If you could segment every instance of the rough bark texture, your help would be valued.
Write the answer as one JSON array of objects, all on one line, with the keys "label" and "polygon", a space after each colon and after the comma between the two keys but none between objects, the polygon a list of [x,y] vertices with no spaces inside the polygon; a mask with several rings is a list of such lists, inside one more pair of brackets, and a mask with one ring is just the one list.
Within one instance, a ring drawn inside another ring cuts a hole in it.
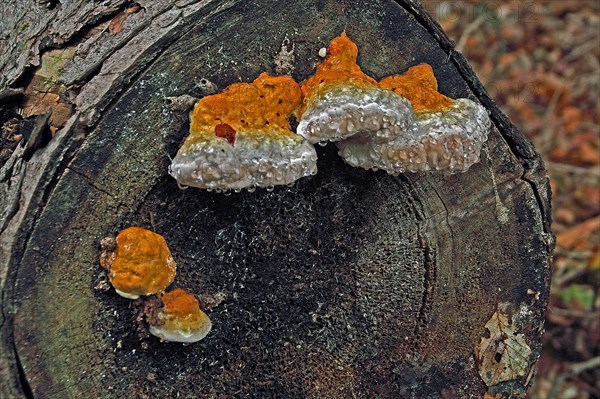
[{"label": "rough bark texture", "polygon": [[[22,145],[0,169],[0,264],[1,290],[0,396],[8,398],[134,398],[201,397],[349,398],[353,397],[434,398],[508,397],[522,395],[529,384],[538,355],[548,294],[553,237],[550,231],[549,184],[541,160],[531,145],[495,106],[462,56],[456,52],[439,26],[413,1],[167,1],[138,2],[139,8],[123,1],[61,3],[16,0],[2,6],[0,53],[2,86],[28,84],[32,78],[22,77],[28,65],[45,60],[37,55],[56,45],[69,54],[54,71],[64,101],[74,104],[73,113],[47,146],[27,155]],[[293,60],[292,76],[300,82],[314,71],[319,49],[344,30],[359,45],[359,63],[365,72],[379,79],[424,61],[432,65],[444,95],[477,99],[490,110],[495,127],[478,163],[463,175],[409,174],[396,177],[352,168],[342,162],[332,145],[319,149],[319,175],[299,181],[295,186],[226,196],[193,189],[181,191],[165,171],[187,131],[187,114],[165,101],[168,97],[205,94],[206,79],[221,89],[236,81],[249,81]],[[175,285],[206,295],[224,294],[225,299],[209,312],[215,328],[203,342],[188,346],[137,338],[133,303],[101,288],[104,275],[98,265],[100,239],[133,224],[153,229],[166,237],[179,268]],[[520,346],[512,353],[485,323],[506,319],[510,320],[498,330],[515,331]],[[514,378],[501,382],[485,377],[488,368],[516,367]],[[499,346],[491,361],[479,357],[482,338]],[[502,356],[521,353],[523,342],[532,352],[516,365]]]}]

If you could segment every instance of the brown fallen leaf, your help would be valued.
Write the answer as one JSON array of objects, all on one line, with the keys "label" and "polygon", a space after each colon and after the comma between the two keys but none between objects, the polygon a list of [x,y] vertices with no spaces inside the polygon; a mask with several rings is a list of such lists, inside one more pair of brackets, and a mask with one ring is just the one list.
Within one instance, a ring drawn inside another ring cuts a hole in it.
[{"label": "brown fallen leaf", "polygon": [[142,7],[140,4],[136,3],[135,3],[125,11],[129,15],[136,13],[143,8]]},{"label": "brown fallen leaf", "polygon": [[588,220],[580,224],[567,229],[557,235],[557,245],[562,248],[569,249],[573,248],[580,242],[587,239],[594,230],[600,228],[600,216],[596,217]]},{"label": "brown fallen leaf", "polygon": [[497,310],[485,326],[490,334],[490,338],[481,338],[480,344],[475,347],[475,352],[478,363],[479,374],[488,387],[496,385],[502,382],[518,379],[526,376],[530,368],[530,363],[529,358],[532,352],[525,340],[524,334],[518,334],[515,326],[509,322],[508,316]]},{"label": "brown fallen leaf", "polygon": [[110,20],[108,27],[108,31],[111,33],[117,33],[121,31],[126,20],[129,15],[136,13],[142,9],[139,3],[135,3],[124,11],[118,14]]}]

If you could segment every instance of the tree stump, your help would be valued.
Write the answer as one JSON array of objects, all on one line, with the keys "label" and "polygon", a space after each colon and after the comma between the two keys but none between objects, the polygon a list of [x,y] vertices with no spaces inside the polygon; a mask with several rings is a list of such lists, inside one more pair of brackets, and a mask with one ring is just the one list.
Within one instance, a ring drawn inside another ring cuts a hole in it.
[{"label": "tree stump", "polygon": [[[51,107],[50,124],[59,128],[45,148],[22,143],[4,164],[0,172],[2,308],[0,358],[1,397],[9,398],[377,398],[521,398],[531,382],[539,352],[550,281],[551,234],[548,177],[537,152],[494,104],[463,57],[457,53],[437,23],[414,0],[356,0],[226,1],[162,0],[134,3],[118,0],[104,2],[9,0],[1,14],[2,87],[24,87],[28,107]],[[494,126],[479,163],[463,174],[424,173],[395,176],[348,167],[337,155],[334,145],[318,148],[318,174],[288,187],[226,195],[192,189],[182,191],[167,173],[169,161],[188,132],[188,112],[167,99],[185,95],[199,97],[238,81],[251,81],[261,73],[290,74],[299,82],[314,72],[319,50],[344,30],[359,47],[359,64],[367,74],[379,79],[425,61],[433,66],[442,94],[478,100],[490,111]],[[132,225],[147,227],[165,236],[179,268],[175,284],[197,294],[224,298],[208,312],[214,326],[206,339],[190,346],[137,337],[135,304],[104,288],[106,276],[98,264],[100,240]]]}]

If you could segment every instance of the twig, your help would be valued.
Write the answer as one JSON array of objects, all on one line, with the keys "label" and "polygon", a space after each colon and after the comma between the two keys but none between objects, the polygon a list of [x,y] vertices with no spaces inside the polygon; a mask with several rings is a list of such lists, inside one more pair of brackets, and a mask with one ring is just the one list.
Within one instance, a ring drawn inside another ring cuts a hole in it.
[{"label": "twig", "polygon": [[565,272],[559,276],[554,277],[554,283],[556,287],[562,287],[567,284],[566,283],[575,279],[585,273],[586,273],[586,269],[582,268],[576,268],[578,269],[569,270]]},{"label": "twig", "polygon": [[548,394],[547,399],[554,399],[559,392],[559,389],[566,380],[587,370],[595,368],[600,367],[600,355],[583,362],[571,364],[568,370],[557,377]]},{"label": "twig", "polygon": [[484,15],[480,15],[471,23],[465,28],[461,36],[455,49],[457,51],[462,53],[464,47],[468,38],[474,30],[475,31],[485,20]]},{"label": "twig", "polygon": [[551,118],[554,113],[556,107],[562,91],[557,89],[553,94],[544,116],[544,127],[540,135],[540,152],[545,155],[546,155],[551,144],[552,139],[555,126],[551,121]]},{"label": "twig", "polygon": [[571,173],[580,175],[583,174],[589,174],[600,178],[600,166],[584,167],[561,163],[558,163],[550,161],[545,161],[545,163],[550,169],[558,171]]},{"label": "twig", "polygon": [[2,90],[0,92],[0,104],[8,102],[13,100],[14,98],[15,97],[22,96],[24,92],[22,88],[14,89],[8,88],[10,89]]},{"label": "twig", "polygon": [[[600,68],[600,63],[597,58],[597,57],[590,53],[586,54],[585,55],[585,59],[589,66],[597,73]],[[591,75],[591,80],[592,78],[594,82],[598,79],[598,75],[594,74],[595,75]]]},{"label": "twig", "polygon": [[[586,261],[593,255],[593,251],[591,250],[566,249],[562,248],[555,248],[555,256],[561,256],[567,259],[571,260],[582,261]],[[560,231],[556,231],[557,234],[560,234]],[[564,228],[561,232],[565,230]]]},{"label": "twig", "polygon": [[568,317],[580,319],[590,319],[594,320],[600,317],[600,312],[592,312],[580,311],[551,306],[549,308],[549,312],[555,315],[563,317]]},{"label": "twig", "polygon": [[600,166],[583,167],[567,164],[553,162],[549,161],[544,161],[550,173],[565,174],[570,174],[575,176],[579,185],[583,185],[587,184],[594,185],[598,185],[600,180]]},{"label": "twig", "polygon": [[565,61],[570,62],[574,61],[580,57],[597,48],[598,46],[598,37],[596,37],[586,42],[572,50],[565,58]]}]

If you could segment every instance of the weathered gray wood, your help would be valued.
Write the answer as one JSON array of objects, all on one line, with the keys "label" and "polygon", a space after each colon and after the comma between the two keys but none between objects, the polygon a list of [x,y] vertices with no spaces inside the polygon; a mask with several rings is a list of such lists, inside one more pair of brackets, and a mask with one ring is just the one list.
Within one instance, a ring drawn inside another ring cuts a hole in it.
[{"label": "weathered gray wood", "polygon": [[[49,144],[25,162],[19,149],[3,168],[1,185],[19,201],[0,234],[0,274],[2,286],[0,366],[2,397],[76,398],[167,397],[326,397],[455,398],[482,397],[487,390],[502,397],[524,391],[538,355],[549,286],[549,258],[552,248],[547,177],[536,151],[491,101],[460,54],[455,53],[441,29],[413,1],[310,1],[276,2],[256,1],[151,2],[114,36],[99,34],[83,39],[94,51],[79,53],[80,62],[63,69],[61,79],[66,85],[84,79],[75,101],[77,111]],[[350,168],[340,160],[332,146],[319,149],[319,175],[299,181],[294,187],[225,196],[192,189],[180,191],[165,169],[187,131],[187,114],[172,110],[165,98],[184,94],[203,95],[200,79],[208,79],[221,89],[234,82],[253,80],[261,71],[273,72],[284,39],[293,43],[294,77],[300,82],[314,71],[319,49],[344,30],[359,46],[362,70],[379,78],[424,61],[433,66],[443,94],[479,99],[491,112],[496,128],[482,154],[482,162],[462,175],[410,174],[397,177]],[[179,266],[175,284],[200,294],[224,293],[225,300],[209,312],[215,328],[205,340],[188,347],[137,338],[132,303],[109,291],[93,289],[102,275],[98,262],[100,239],[132,224],[151,228],[165,236]],[[532,351],[524,377],[489,387],[480,376],[474,348],[489,334],[484,326],[498,308],[510,315]],[[25,35],[33,44],[43,33],[15,33],[3,22],[3,82],[14,82],[28,63],[10,46]],[[71,3],[73,19],[62,19],[65,41],[92,19],[84,1]],[[39,21],[51,21],[65,11],[59,3],[50,11],[39,10]],[[64,45],[78,47],[77,39]]]},{"label": "weathered gray wood", "polygon": [[109,0],[98,3],[90,2],[67,2],[63,4],[55,0],[34,0],[30,1],[8,0],[0,3],[0,13],[3,17],[0,27],[0,86],[8,85],[18,78],[29,65],[39,65],[39,58],[40,50],[50,46],[63,44],[102,18],[115,12],[126,2],[122,0]]}]

